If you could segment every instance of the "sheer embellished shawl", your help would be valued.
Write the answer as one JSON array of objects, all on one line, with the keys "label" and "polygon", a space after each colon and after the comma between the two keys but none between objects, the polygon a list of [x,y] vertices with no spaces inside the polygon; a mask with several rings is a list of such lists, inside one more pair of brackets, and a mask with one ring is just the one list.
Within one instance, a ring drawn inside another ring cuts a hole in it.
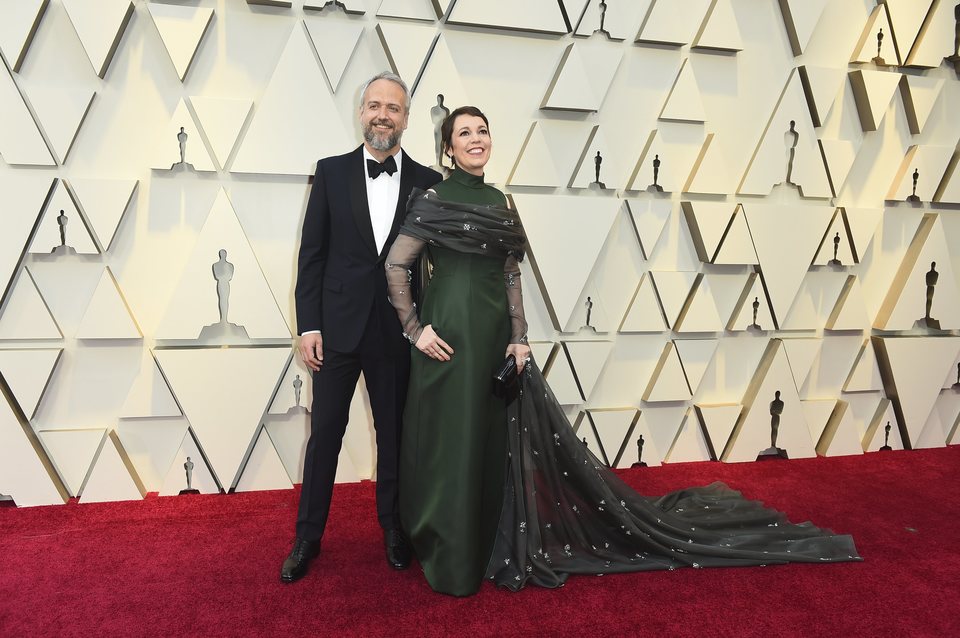
[{"label": "sheer embellished shawl", "polygon": [[504,258],[511,256],[522,262],[526,248],[526,240],[518,212],[507,208],[446,201],[433,192],[414,189],[408,205],[408,214],[399,232],[421,240],[432,246],[437,246],[457,251]]}]

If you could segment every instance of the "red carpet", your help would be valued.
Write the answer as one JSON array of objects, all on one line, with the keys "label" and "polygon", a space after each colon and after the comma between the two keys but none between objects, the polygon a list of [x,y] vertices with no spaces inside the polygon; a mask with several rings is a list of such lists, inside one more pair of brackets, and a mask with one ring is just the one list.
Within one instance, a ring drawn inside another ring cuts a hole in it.
[{"label": "red carpet", "polygon": [[624,472],[625,479],[642,493],[655,494],[718,479],[801,520],[853,534],[865,563],[692,570],[596,577],[574,577],[560,590],[527,589],[516,595],[485,586],[475,598],[455,599],[430,592],[417,567],[395,574],[385,564],[374,512],[372,483],[338,486],[321,557],[305,580],[289,586],[278,582],[278,570],[292,539],[297,493],[281,492],[148,499],[144,501],[26,509],[0,507],[0,636],[239,636],[502,635],[811,636],[960,636],[960,535],[957,531],[960,445],[945,449],[871,454],[859,457],[729,465],[714,463],[682,464]]}]

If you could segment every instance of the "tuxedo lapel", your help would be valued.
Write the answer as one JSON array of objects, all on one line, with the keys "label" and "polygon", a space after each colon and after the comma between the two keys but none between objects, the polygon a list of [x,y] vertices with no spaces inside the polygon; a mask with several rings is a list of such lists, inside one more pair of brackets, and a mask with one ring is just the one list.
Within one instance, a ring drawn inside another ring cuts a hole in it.
[{"label": "tuxedo lapel", "polygon": [[[402,152],[401,179],[396,209],[389,237],[395,237],[406,215],[407,203],[415,182],[416,165],[406,152]],[[381,258],[388,251],[392,242],[388,241],[385,245],[381,254]]]},{"label": "tuxedo lapel", "polygon": [[347,169],[351,206],[351,210],[359,232],[365,243],[373,254],[377,253],[375,240],[370,215],[366,189],[365,170],[363,159],[362,146],[349,156],[349,165]]}]

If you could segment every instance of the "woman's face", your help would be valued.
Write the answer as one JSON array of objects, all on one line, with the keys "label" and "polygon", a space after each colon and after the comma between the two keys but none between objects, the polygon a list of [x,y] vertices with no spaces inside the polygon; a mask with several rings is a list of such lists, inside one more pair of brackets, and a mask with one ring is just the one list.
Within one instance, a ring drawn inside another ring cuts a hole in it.
[{"label": "woman's face", "polygon": [[454,124],[448,152],[452,154],[453,158],[458,166],[467,172],[476,175],[482,175],[485,164],[489,161],[492,143],[488,127],[481,117],[463,114],[457,117]]}]

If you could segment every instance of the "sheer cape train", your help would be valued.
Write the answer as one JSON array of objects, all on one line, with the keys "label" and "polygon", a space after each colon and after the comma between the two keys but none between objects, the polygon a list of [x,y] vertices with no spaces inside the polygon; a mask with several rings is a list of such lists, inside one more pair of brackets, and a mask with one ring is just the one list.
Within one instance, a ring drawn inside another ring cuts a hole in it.
[{"label": "sheer cape train", "polygon": [[508,408],[509,466],[499,529],[486,575],[498,585],[517,591],[528,583],[549,587],[561,586],[570,574],[598,574],[696,567],[767,565],[791,562],[836,562],[861,560],[850,535],[838,535],[809,523],[791,524],[781,512],[767,508],[720,483],[680,490],[658,497],[644,497],[629,487],[579,440],[537,366],[532,360],[521,376],[521,389]]}]

